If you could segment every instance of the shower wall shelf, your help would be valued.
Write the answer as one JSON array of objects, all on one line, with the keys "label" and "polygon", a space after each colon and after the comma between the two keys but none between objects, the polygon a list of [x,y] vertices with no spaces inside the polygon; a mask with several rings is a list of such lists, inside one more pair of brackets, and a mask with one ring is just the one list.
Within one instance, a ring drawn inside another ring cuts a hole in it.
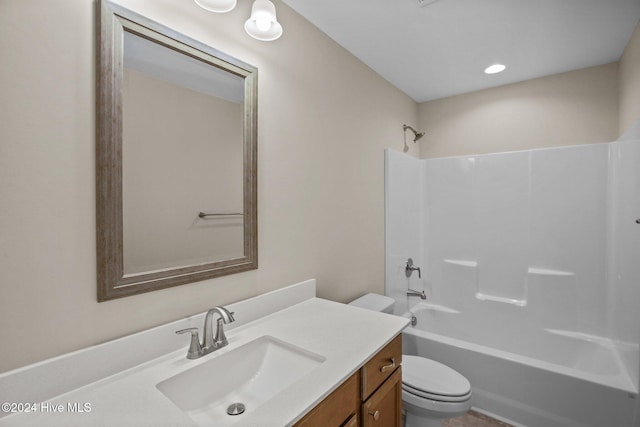
[{"label": "shower wall shelf", "polygon": [[533,268],[533,267],[528,269],[528,274],[544,276],[574,276],[577,274],[573,272],[556,270],[540,268]]},{"label": "shower wall shelf", "polygon": [[[489,292],[483,291],[481,285],[478,281],[477,270],[479,266],[478,262],[474,260],[448,259],[443,259],[444,263],[455,266],[475,270],[473,281],[476,287],[475,298],[481,301],[488,301],[514,305],[520,307],[526,307],[528,303],[527,298],[516,298],[504,296]],[[575,272],[535,267],[529,267],[526,272],[527,275],[552,278],[555,277],[559,278],[563,277],[568,278],[577,276]],[[524,285],[524,293],[527,294],[527,285]]]},{"label": "shower wall shelf", "polygon": [[478,299],[482,301],[491,301],[495,302],[511,304],[520,307],[524,307],[528,304],[526,299],[516,299],[487,294],[478,292],[475,296]]},{"label": "shower wall shelf", "polygon": [[465,260],[449,259],[444,259],[444,262],[449,264],[466,267],[471,268],[477,268],[478,266],[478,262],[476,261]]}]

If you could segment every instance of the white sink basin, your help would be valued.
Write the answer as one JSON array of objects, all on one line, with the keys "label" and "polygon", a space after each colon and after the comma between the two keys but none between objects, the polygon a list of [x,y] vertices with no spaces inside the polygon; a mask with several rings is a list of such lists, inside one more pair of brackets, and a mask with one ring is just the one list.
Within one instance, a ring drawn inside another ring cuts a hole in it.
[{"label": "white sink basin", "polygon": [[[244,415],[250,413],[312,370],[323,362],[326,358],[289,344],[270,336],[263,336],[230,351],[219,355],[214,353],[206,356],[209,360],[159,383],[155,386],[199,425],[229,426],[241,420]],[[227,409],[231,404],[241,402],[246,407],[243,415],[227,415]]]}]

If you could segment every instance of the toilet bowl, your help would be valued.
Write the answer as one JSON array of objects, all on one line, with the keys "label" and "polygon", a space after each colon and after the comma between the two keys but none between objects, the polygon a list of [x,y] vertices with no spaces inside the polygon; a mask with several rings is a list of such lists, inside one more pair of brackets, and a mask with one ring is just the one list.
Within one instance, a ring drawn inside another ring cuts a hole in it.
[{"label": "toilet bowl", "polygon": [[[471,385],[465,377],[451,368],[441,363],[423,357],[403,354],[402,371],[402,392],[403,410],[405,414],[405,427],[441,427],[443,419],[456,417],[465,414],[471,407]],[[355,300],[349,304],[358,307],[392,314],[395,302],[391,297],[369,293]]]}]

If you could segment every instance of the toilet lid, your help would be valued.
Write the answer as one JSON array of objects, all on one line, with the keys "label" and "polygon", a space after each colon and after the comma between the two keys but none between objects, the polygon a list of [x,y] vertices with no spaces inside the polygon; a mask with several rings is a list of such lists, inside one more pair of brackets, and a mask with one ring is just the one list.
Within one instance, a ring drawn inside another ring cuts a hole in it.
[{"label": "toilet lid", "polygon": [[445,398],[458,398],[466,396],[471,392],[471,386],[468,380],[461,374],[449,367],[433,360],[417,356],[403,355],[403,363],[402,382],[406,389],[416,394],[423,394]]}]

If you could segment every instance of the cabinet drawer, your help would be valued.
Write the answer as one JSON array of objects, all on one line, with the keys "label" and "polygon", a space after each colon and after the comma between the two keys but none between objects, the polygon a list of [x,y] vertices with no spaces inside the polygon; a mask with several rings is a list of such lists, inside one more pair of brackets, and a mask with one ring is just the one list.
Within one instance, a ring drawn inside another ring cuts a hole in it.
[{"label": "cabinet drawer", "polygon": [[393,372],[389,379],[374,393],[371,396],[362,406],[362,427],[400,427],[402,420],[402,397],[401,366]]},{"label": "cabinet drawer", "polygon": [[358,420],[358,414],[356,413],[346,422],[345,423],[342,427],[359,427]]},{"label": "cabinet drawer", "polygon": [[[358,388],[360,380],[360,370],[348,379],[314,408],[298,422],[293,426],[298,427],[337,427],[345,425],[345,422],[351,421],[350,417],[358,414],[360,405],[358,397]],[[357,415],[355,418],[357,424]]]},{"label": "cabinet drawer", "polygon": [[397,367],[401,365],[402,359],[402,335],[400,334],[394,339],[362,367],[362,379],[361,396],[363,402],[395,371]]}]

